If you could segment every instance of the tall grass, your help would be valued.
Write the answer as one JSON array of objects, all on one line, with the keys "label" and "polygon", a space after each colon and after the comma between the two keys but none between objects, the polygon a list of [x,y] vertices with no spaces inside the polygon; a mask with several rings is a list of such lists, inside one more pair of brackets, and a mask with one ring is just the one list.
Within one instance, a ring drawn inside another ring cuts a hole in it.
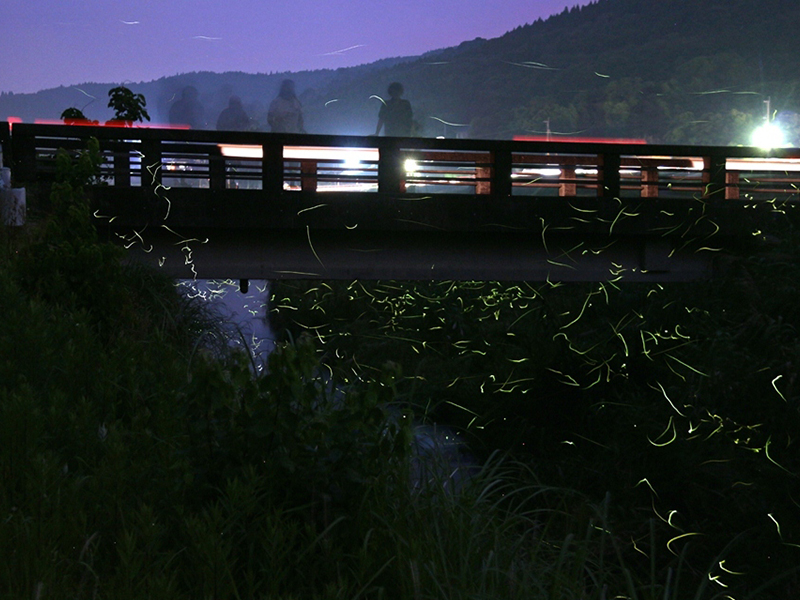
[{"label": "tall grass", "polygon": [[[605,283],[573,285],[485,282],[277,282],[274,291],[275,328],[313,331],[325,362],[344,377],[369,379],[380,361],[390,358],[400,364],[405,375],[395,385],[405,400],[432,419],[460,427],[482,457],[501,447],[529,466],[548,485],[579,490],[586,504],[602,506],[607,491],[613,493],[603,529],[614,532],[618,547],[612,564],[625,565],[632,579],[630,589],[661,589],[652,597],[783,597],[799,584],[798,575],[800,468],[795,450],[800,417],[796,369],[798,341],[796,218],[789,215],[775,226],[784,242],[779,246],[749,247],[732,256],[722,276],[711,282],[667,286]],[[590,520],[586,507],[576,501],[567,511],[580,521]]]},{"label": "tall grass", "polygon": [[[152,272],[124,265],[121,254],[96,240],[80,180],[72,174],[53,193],[55,215],[68,221],[32,225],[27,235],[1,231],[0,290],[0,598],[189,598],[371,598],[516,598],[557,600],[769,598],[790,588],[795,574],[783,563],[795,540],[787,503],[771,505],[782,493],[737,495],[735,483],[766,469],[790,479],[784,455],[756,456],[757,444],[744,445],[752,460],[725,455],[740,423],[675,405],[706,437],[702,445],[690,439],[669,442],[673,430],[660,419],[670,408],[656,410],[607,384],[591,386],[598,363],[611,381],[636,379],[637,394],[670,369],[662,361],[654,371],[624,374],[628,363],[602,353],[622,342],[604,326],[613,321],[617,333],[632,339],[612,304],[600,303],[582,331],[572,330],[575,315],[553,314],[549,305],[564,301],[528,288],[453,287],[460,300],[454,305],[425,287],[406,293],[399,284],[360,307],[352,289],[320,286],[326,301],[345,299],[361,316],[342,334],[319,328],[317,338],[337,343],[322,347],[305,335],[279,345],[264,371],[253,369],[248,355],[229,347],[202,306],[179,295],[169,281]],[[469,418],[464,425],[476,443],[506,439],[506,451],[483,452],[483,465],[456,487],[444,465],[430,465],[420,482],[410,425],[412,413],[436,405]],[[524,391],[572,403],[572,421],[586,424],[583,406],[610,434],[544,419],[548,411],[529,412]],[[709,517],[710,497],[731,515],[769,513],[771,531],[757,526],[722,533]],[[729,496],[679,487],[686,481],[673,469],[693,464],[699,447],[709,480],[728,483]],[[603,396],[559,395],[553,386],[570,378]],[[771,552],[780,566],[771,573],[750,557],[751,552]],[[676,315],[657,313],[641,317],[655,333]],[[654,333],[661,349],[678,352],[683,338]],[[738,585],[742,563],[758,575],[755,585]],[[525,364],[549,376],[530,384],[520,365]],[[785,326],[775,324],[786,349],[794,340]],[[729,472],[718,471],[718,458],[737,458]],[[673,398],[685,387],[663,388]],[[367,339],[368,361],[357,347]],[[492,393],[469,401],[482,388]],[[567,325],[568,341],[557,335]],[[451,364],[445,348],[456,349]]]}]

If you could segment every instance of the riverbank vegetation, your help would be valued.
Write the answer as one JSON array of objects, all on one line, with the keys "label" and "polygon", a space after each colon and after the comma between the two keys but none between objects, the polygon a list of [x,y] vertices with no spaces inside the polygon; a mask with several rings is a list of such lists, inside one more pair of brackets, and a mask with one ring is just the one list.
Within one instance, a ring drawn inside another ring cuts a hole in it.
[{"label": "riverbank vegetation", "polygon": [[276,282],[271,310],[276,327],[312,333],[327,365],[344,380],[371,380],[381,361],[390,358],[401,366],[404,377],[395,384],[399,394],[422,418],[459,427],[474,453],[484,456],[503,450],[528,467],[543,484],[577,491],[565,511],[589,517],[598,504],[608,508],[606,527],[637,580],[671,582],[681,597],[784,598],[796,588],[800,548],[798,435],[800,428],[797,381],[800,317],[797,304],[798,263],[795,216],[778,213],[771,238],[720,257],[720,277],[710,282],[655,285],[614,282],[578,284],[469,282]]},{"label": "riverbank vegetation", "polygon": [[[502,598],[583,599],[784,598],[797,580],[797,394],[794,387],[797,356],[796,262],[791,251],[738,261],[727,280],[672,288],[613,284],[575,286],[481,283],[279,283],[275,287],[274,321],[286,335],[260,371],[246,352],[232,348],[208,307],[178,294],[173,283],[158,273],[123,263],[123,251],[96,238],[83,185],[96,172],[96,146],[76,159],[60,158],[61,179],[53,188],[50,216],[0,233],[0,598],[283,598]],[[461,429],[482,464],[455,491],[446,471],[428,467],[422,480],[412,442],[411,419],[443,422]]]}]

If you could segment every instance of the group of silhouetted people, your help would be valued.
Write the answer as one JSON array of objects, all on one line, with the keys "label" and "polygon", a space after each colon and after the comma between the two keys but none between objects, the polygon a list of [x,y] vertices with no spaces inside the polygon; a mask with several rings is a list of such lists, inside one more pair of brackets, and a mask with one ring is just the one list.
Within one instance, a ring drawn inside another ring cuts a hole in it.
[{"label": "group of silhouetted people", "polygon": [[[267,115],[267,120],[272,132],[281,133],[305,133],[302,105],[296,94],[294,80],[287,79],[282,82],[278,95],[270,104]],[[410,102],[403,98],[404,89],[401,83],[395,82],[388,86],[388,100],[382,100],[375,135],[380,135],[382,128],[385,136],[407,137],[411,135],[413,127],[413,114]],[[181,98],[172,105],[169,111],[169,122],[174,126],[196,129],[205,129],[206,121],[203,107],[199,100],[199,94],[196,88],[190,85],[182,90]],[[220,114],[216,123],[216,130],[237,131],[245,131],[251,128],[252,123],[243,106],[240,98],[234,95],[229,98],[229,104]]]}]

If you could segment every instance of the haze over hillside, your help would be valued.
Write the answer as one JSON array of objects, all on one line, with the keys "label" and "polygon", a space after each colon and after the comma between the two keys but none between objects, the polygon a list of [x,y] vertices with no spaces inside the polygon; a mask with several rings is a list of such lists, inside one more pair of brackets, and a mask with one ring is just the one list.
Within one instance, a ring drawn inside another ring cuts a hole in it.
[{"label": "haze over hillside", "polygon": [[[748,144],[750,132],[765,119],[767,108],[789,134],[791,143],[798,145],[800,98],[800,39],[795,29],[800,20],[800,4],[793,0],[663,0],[645,3],[638,0],[601,0],[516,29],[494,40],[477,39],[421,56],[390,59],[358,67],[287,74],[189,73],[128,86],[145,95],[153,122],[165,122],[169,106],[188,83],[198,87],[211,128],[231,93],[241,96],[258,129],[267,130],[265,113],[283,78],[294,78],[304,106],[308,132],[366,135],[373,132],[380,100],[391,81],[401,81],[413,106],[419,135],[506,138],[522,134],[562,134],[644,138],[652,142],[699,144]],[[36,118],[57,119],[63,109],[72,106],[83,109],[89,118],[108,119],[107,92],[115,82],[58,88],[33,94],[0,94],[0,117],[15,115],[28,122]]]}]

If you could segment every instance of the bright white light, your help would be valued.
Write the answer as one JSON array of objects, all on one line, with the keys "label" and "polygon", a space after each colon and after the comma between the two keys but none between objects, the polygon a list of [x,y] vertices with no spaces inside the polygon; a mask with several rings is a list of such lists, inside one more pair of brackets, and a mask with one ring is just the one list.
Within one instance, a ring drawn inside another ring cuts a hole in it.
[{"label": "bright white light", "polygon": [[752,172],[756,171],[761,172],[800,172],[800,159],[778,159],[774,158],[768,159],[727,159],[726,164],[726,170],[731,171]]},{"label": "bright white light", "polygon": [[261,159],[263,155],[262,147],[254,145],[241,145],[228,144],[224,145],[220,145],[222,155],[229,158],[242,158]]},{"label": "bright white light", "polygon": [[351,156],[347,155],[343,160],[343,165],[345,169],[353,170],[357,170],[361,168],[361,162],[357,156]]},{"label": "bright white light", "polygon": [[753,133],[752,140],[753,145],[763,149],[768,149],[782,147],[786,144],[783,131],[776,125],[772,123],[767,123],[757,128]]},{"label": "bright white light", "polygon": [[[293,146],[285,146],[283,150],[283,158],[287,160],[313,160],[330,162],[337,161],[343,161],[347,167],[355,167],[364,162],[378,162],[378,148],[317,147]],[[262,147],[258,145],[246,145],[222,144],[220,146],[222,155],[229,158],[244,158],[259,159],[263,157]]]},{"label": "bright white light", "polygon": [[538,168],[530,168],[520,169],[516,174],[520,176],[525,176],[529,177],[534,176],[552,178],[561,176],[561,169],[555,168],[542,167]]},{"label": "bright white light", "polygon": [[555,168],[543,168],[536,170],[538,174],[543,177],[560,177],[562,173],[561,169]]},{"label": "bright white light", "polygon": [[283,150],[283,159],[293,160],[341,161],[350,164],[356,164],[362,162],[377,162],[378,158],[378,148],[372,148],[322,147],[302,147],[286,146]]},{"label": "bright white light", "polygon": [[407,159],[404,164],[405,171],[409,173],[418,171],[418,165],[416,161],[412,159]]}]

